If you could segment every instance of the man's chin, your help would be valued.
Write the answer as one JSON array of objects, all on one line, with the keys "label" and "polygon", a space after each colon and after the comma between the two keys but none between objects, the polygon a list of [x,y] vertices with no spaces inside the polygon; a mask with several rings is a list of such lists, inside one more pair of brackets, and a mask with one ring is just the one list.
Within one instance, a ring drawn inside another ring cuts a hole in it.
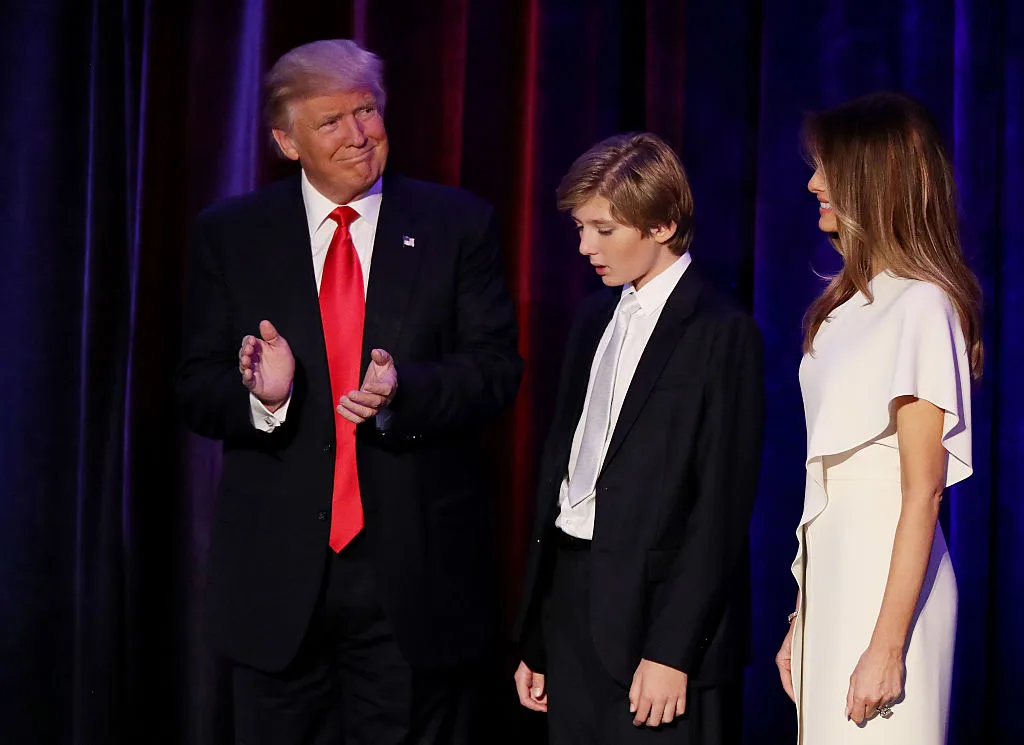
[{"label": "man's chin", "polygon": [[369,169],[360,173],[347,173],[341,182],[347,187],[343,190],[355,195],[350,201],[360,198],[368,191],[369,191],[380,177],[383,169]]},{"label": "man's chin", "polygon": [[349,182],[353,184],[365,184],[367,189],[373,185],[384,171],[383,164],[368,161],[354,164],[351,168],[346,169],[347,172],[346,177]]}]

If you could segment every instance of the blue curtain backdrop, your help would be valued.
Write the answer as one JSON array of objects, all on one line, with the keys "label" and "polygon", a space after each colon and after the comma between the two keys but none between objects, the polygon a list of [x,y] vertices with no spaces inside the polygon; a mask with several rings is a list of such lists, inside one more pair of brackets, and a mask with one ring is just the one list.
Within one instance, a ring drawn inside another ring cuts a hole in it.
[{"label": "blue curtain backdrop", "polygon": [[[959,582],[960,610],[951,743],[1024,743],[1024,720],[1018,714],[1024,653],[1024,392],[1014,372],[1024,367],[1024,228],[1017,215],[1024,200],[1024,3],[1020,0],[791,0],[395,1],[257,0],[14,0],[0,4],[0,124],[6,156],[0,169],[0,392],[6,394],[0,438],[0,744],[227,743],[231,730],[228,682],[197,633],[208,519],[219,466],[217,446],[183,432],[170,401],[169,374],[175,364],[187,229],[198,208],[253,187],[288,170],[272,156],[259,120],[261,75],[280,52],[314,38],[353,36],[381,55],[387,64],[392,166],[414,176],[465,186],[495,203],[505,225],[505,256],[519,312],[527,374],[516,411],[492,433],[496,545],[505,557],[501,582],[511,612],[521,569],[536,457],[549,418],[553,381],[573,306],[594,285],[566,219],[554,210],[553,190],[568,165],[585,147],[614,132],[650,128],[679,148],[692,181],[698,210],[694,260],[756,313],[768,346],[769,421],[762,486],[752,527],[756,624],[744,706],[747,743],[793,743],[796,726],[773,662],[796,591],[788,572],[803,489],[804,428],[797,380],[801,315],[838,259],[816,229],[816,204],[804,188],[810,174],[797,149],[802,114],[879,88],[904,90],[933,110],[952,148],[962,199],[964,245],[985,289],[986,374],[974,397],[975,475],[946,499],[943,517]],[[540,742],[541,719],[516,710],[511,689],[511,658],[494,663],[491,703],[495,731]]]}]

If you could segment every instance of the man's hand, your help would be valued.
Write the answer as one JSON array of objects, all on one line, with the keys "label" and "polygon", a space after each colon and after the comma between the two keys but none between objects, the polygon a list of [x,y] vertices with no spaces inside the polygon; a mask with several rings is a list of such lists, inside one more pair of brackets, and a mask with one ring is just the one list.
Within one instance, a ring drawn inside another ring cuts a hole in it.
[{"label": "man's hand", "polygon": [[384,349],[374,349],[371,354],[371,361],[367,369],[361,388],[340,397],[336,411],[347,420],[356,424],[360,424],[376,415],[390,404],[398,388],[398,377],[392,356]]},{"label": "man's hand", "polygon": [[295,362],[293,354],[288,343],[268,320],[262,320],[259,327],[261,339],[249,334],[242,339],[239,354],[239,369],[243,384],[269,411],[274,412],[285,403],[290,395],[295,369]]},{"label": "man's hand", "polygon": [[634,716],[633,725],[654,727],[671,722],[675,717],[684,715],[686,706],[687,676],[685,672],[646,659],[642,659],[634,675],[629,693],[630,711]]},{"label": "man's hand", "polygon": [[543,712],[547,712],[547,694],[545,686],[545,678],[544,674],[533,672],[525,663],[521,662],[514,676],[516,687],[521,705],[531,710]]}]

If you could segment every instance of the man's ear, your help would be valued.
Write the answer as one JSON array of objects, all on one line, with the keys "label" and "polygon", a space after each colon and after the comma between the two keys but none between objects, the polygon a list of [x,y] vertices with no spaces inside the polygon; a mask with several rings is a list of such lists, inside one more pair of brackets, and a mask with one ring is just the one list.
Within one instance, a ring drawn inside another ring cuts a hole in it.
[{"label": "man's ear", "polygon": [[651,237],[660,244],[665,244],[673,238],[677,231],[677,225],[675,221],[673,221],[666,225],[657,226],[650,231]]},{"label": "man's ear", "polygon": [[299,159],[299,154],[294,145],[287,131],[273,127],[272,134],[282,153],[289,159],[295,161]]}]

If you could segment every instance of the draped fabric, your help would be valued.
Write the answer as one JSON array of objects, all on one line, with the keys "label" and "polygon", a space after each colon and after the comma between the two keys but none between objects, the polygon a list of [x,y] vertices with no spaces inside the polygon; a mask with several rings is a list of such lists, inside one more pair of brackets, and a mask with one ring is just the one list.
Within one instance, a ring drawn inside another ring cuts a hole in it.
[{"label": "draped fabric", "polygon": [[[951,742],[1009,743],[1024,740],[1024,721],[1017,714],[1018,671],[1024,663],[1024,392],[1015,377],[1024,329],[1024,227],[1016,215],[1024,197],[1024,3],[1014,0],[840,0],[816,4],[743,0],[391,0],[121,0],[43,0],[4,4],[0,29],[0,84],[5,161],[0,173],[0,389],[7,397],[0,453],[0,742],[102,744],[227,742],[231,732],[230,689],[223,671],[203,644],[198,629],[209,516],[219,465],[218,445],[186,434],[174,414],[169,380],[177,355],[187,228],[199,208],[290,171],[271,151],[260,117],[260,76],[284,50],[315,38],[355,37],[386,60],[391,167],[415,177],[464,186],[494,203],[504,224],[505,261],[518,312],[527,371],[516,409],[490,429],[496,540],[508,621],[516,599],[532,509],[534,469],[550,417],[558,367],[573,307],[597,282],[579,255],[570,221],[554,209],[554,187],[572,160],[595,141],[616,132],[649,128],[681,151],[697,202],[694,258],[711,278],[755,312],[767,344],[768,428],[762,486],[752,527],[755,613],[754,655],[746,680],[745,727],[749,743],[793,743],[796,723],[772,662],[796,591],[789,573],[803,493],[804,430],[797,378],[802,312],[823,285],[814,273],[835,271],[838,259],[816,228],[816,204],[804,187],[810,175],[797,146],[802,114],[877,89],[900,89],[918,97],[935,113],[952,149],[961,193],[964,244],[985,291],[986,375],[975,391],[974,477],[952,489],[943,514],[959,584],[960,610]],[[502,658],[487,689],[496,732],[535,736],[543,719],[517,712],[511,685],[512,659]]]}]

